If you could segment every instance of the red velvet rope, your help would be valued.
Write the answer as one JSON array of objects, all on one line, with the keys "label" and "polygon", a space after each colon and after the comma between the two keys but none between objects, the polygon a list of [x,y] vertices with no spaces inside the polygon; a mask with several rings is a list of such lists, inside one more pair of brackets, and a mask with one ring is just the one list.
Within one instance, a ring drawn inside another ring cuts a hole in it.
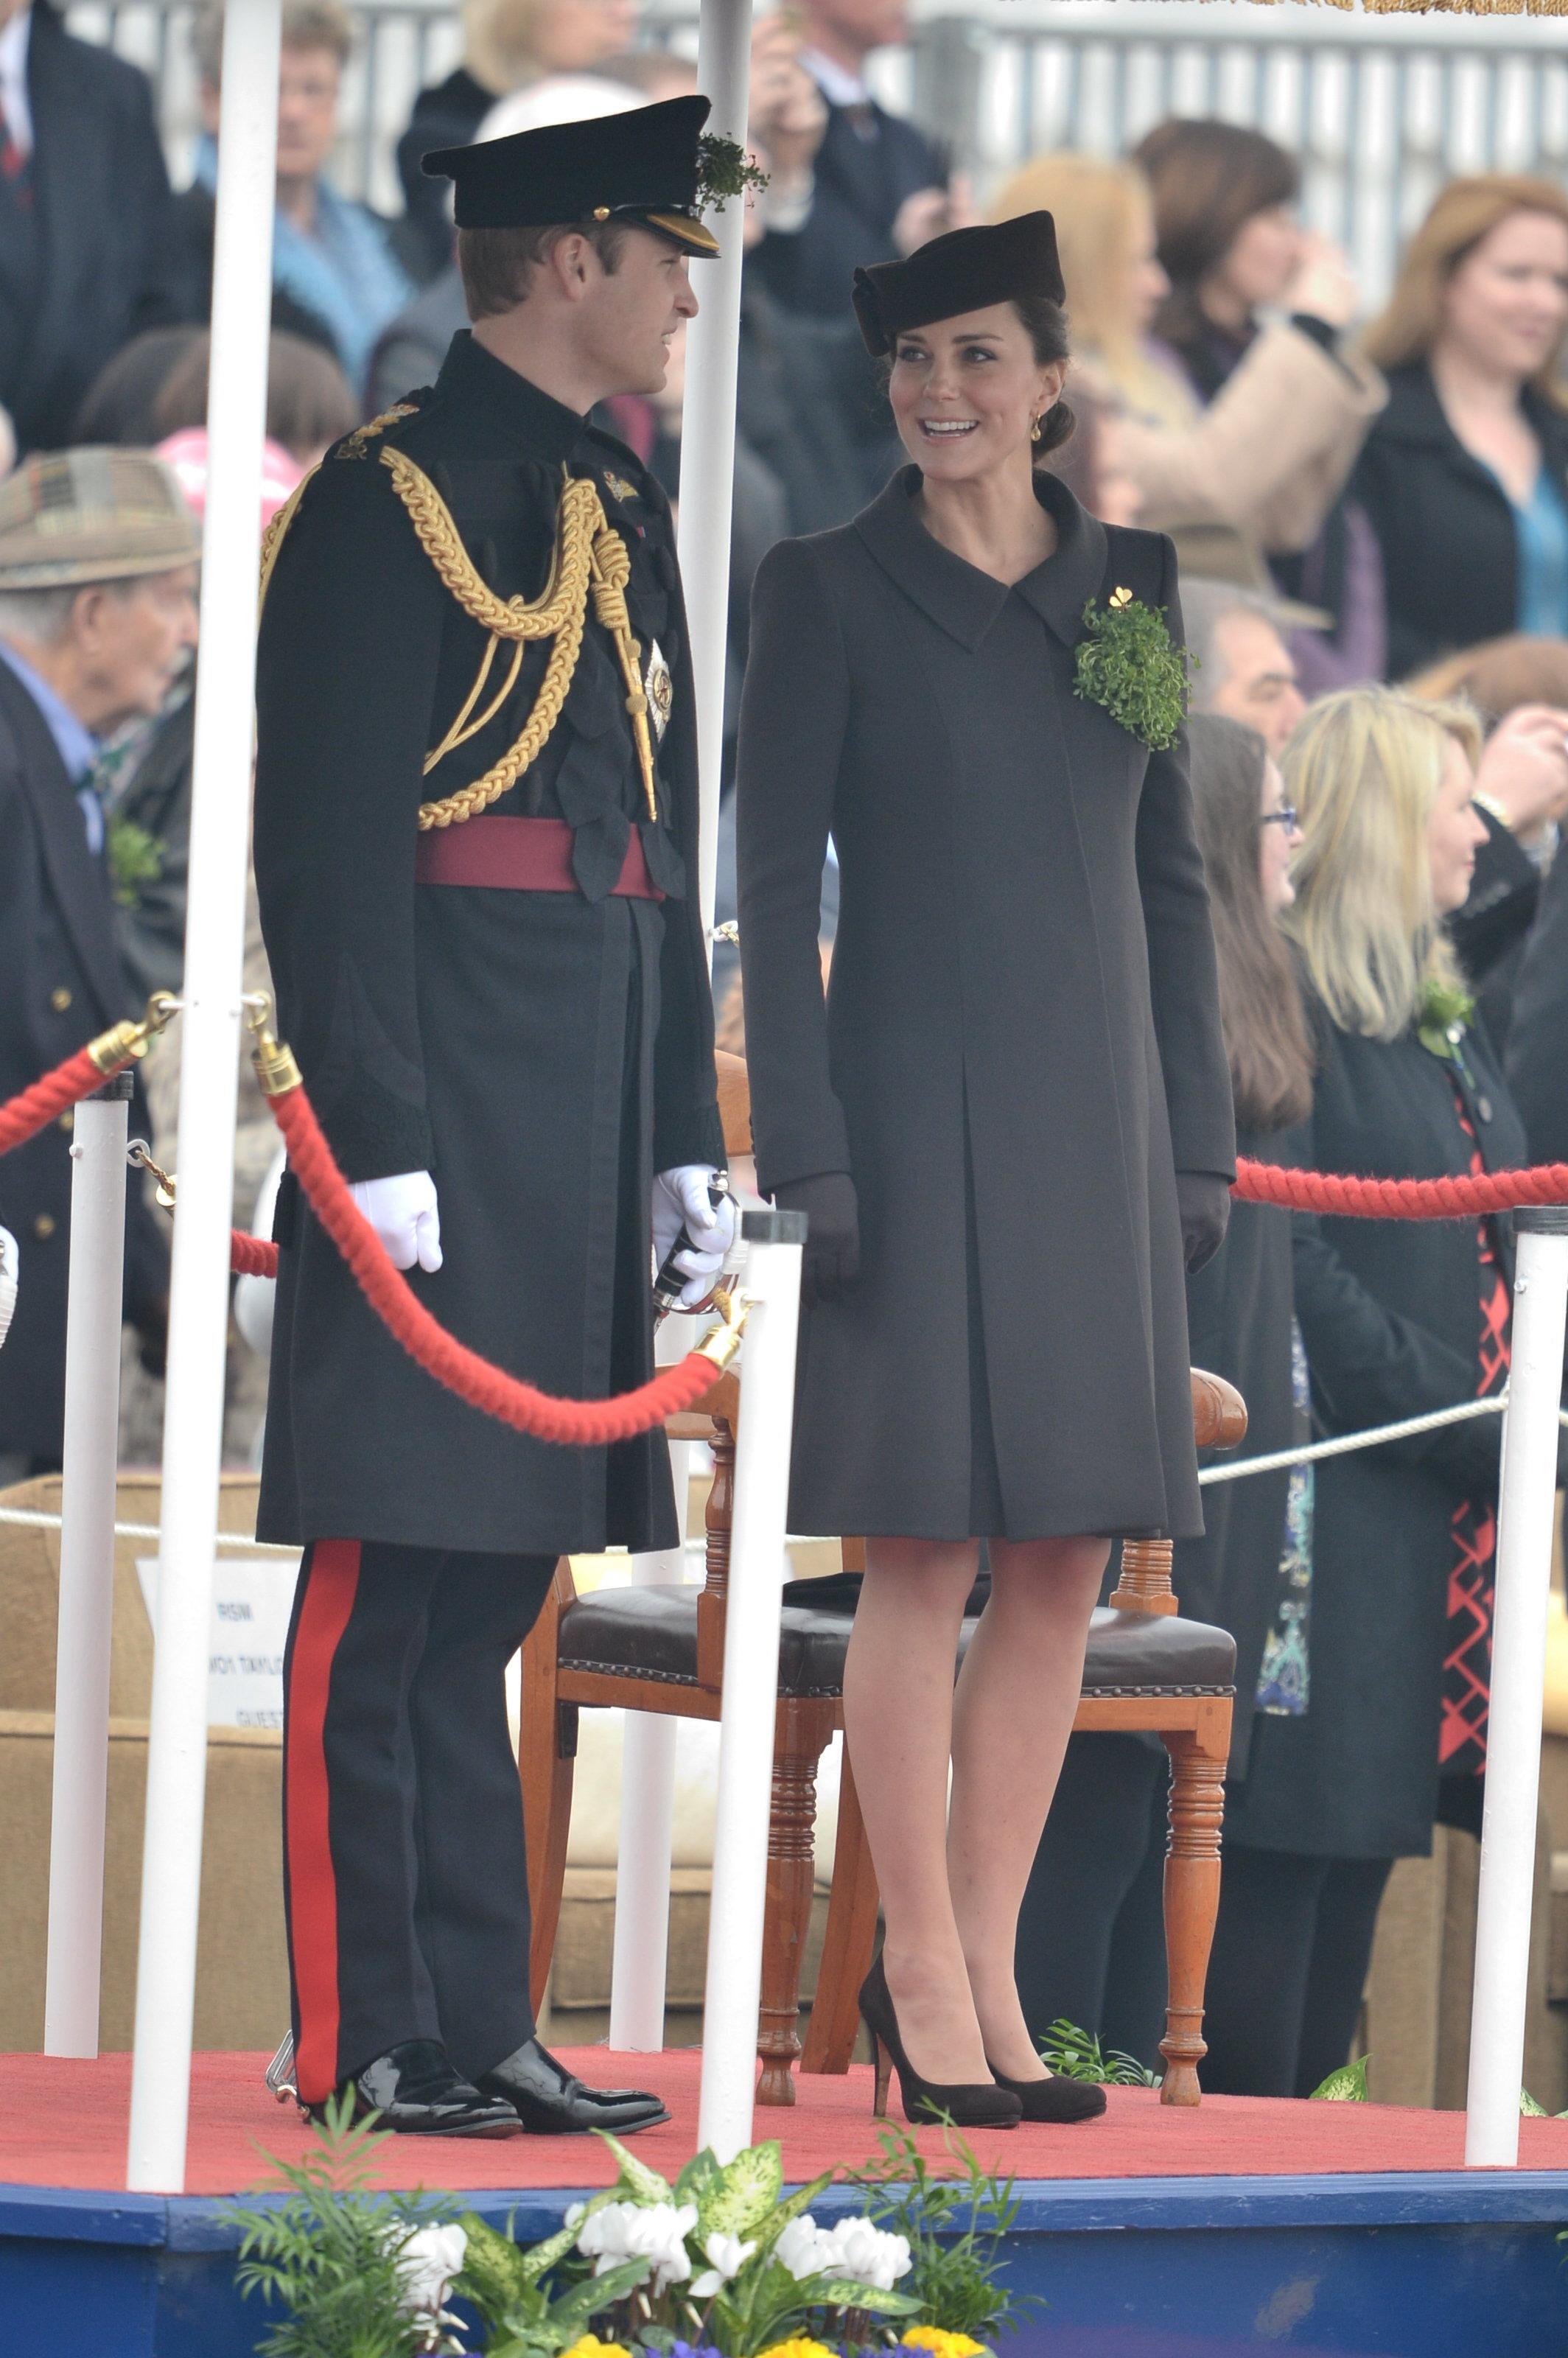
[{"label": "red velvet rope", "polygon": [[297,1087],[270,1098],[294,1171],[319,1222],[337,1246],[366,1299],[394,1337],[426,1372],[482,1412],[546,1441],[579,1446],[601,1446],[633,1438],[692,1406],[713,1387],[718,1372],[712,1361],[696,1351],[639,1388],[608,1401],[582,1401],[554,1398],[491,1364],[447,1333],[412,1293],[353,1201],[302,1087]]},{"label": "red velvet rope", "polygon": [[1239,1157],[1234,1192],[1241,1199],[1314,1213],[1362,1217],[1417,1218],[1476,1217],[1485,1214],[1525,1206],[1568,1206],[1568,1164],[1556,1163],[1473,1176],[1452,1176],[1428,1180],[1367,1178],[1282,1168]]},{"label": "red velvet rope", "polygon": [[0,1156],[19,1146],[102,1086],[107,1076],[94,1063],[85,1047],[0,1107]]},{"label": "red velvet rope", "polygon": [[236,1275],[276,1279],[278,1268],[278,1249],[276,1243],[233,1228],[231,1232],[231,1272]]}]

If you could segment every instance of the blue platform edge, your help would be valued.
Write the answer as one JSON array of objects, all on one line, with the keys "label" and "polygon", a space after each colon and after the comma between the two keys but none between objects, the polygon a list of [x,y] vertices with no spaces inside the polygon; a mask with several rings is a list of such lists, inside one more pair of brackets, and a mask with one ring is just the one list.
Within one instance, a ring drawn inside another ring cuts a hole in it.
[{"label": "blue platform edge", "polygon": [[[1540,2225],[1568,2226],[1568,2171],[1501,2170],[1017,2181],[1014,2236],[1089,2232],[1288,2228]],[[0,2183],[0,2236],[195,2252],[233,2249],[239,2238],[223,2215],[232,2201],[254,2207],[280,2198],[253,2193],[229,2198],[111,2193]],[[535,2241],[556,2231],[567,2208],[596,2190],[585,2188],[461,2190],[446,2198],[499,2227],[510,2220],[517,2241]],[[861,2207],[855,2190],[836,2186],[817,2199],[816,2214],[827,2219]]]},{"label": "blue platform edge", "polygon": [[[1018,2210],[1001,2255],[1006,2284],[1027,2304],[1000,2358],[1568,2358],[1568,2269],[1557,2234],[1568,2223],[1568,2171],[1452,2172],[1017,2182]],[[226,2199],[84,2191],[14,2185],[0,2187],[0,2353],[46,2347],[51,2358],[251,2358],[275,2316],[240,2299],[234,2280],[235,2230],[225,2218]],[[527,2243],[550,2233],[582,2189],[460,2191],[449,2199]],[[856,2189],[835,2186],[813,2205],[823,2218],[860,2206]],[[246,2206],[283,2198],[247,2193]]]}]

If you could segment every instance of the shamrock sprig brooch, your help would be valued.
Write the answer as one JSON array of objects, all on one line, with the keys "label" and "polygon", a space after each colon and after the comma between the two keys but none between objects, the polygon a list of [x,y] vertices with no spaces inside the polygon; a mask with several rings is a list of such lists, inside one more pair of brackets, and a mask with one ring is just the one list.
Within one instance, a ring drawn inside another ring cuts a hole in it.
[{"label": "shamrock sprig brooch", "polygon": [[1170,637],[1164,609],[1149,606],[1119,586],[1102,606],[1092,600],[1083,609],[1084,637],[1077,645],[1075,666],[1075,695],[1100,706],[1123,728],[1152,751],[1166,751],[1174,743],[1187,708],[1191,656]]},{"label": "shamrock sprig brooch", "polygon": [[1474,1001],[1461,987],[1432,979],[1425,983],[1417,1015],[1418,1038],[1432,1055],[1460,1063],[1463,1035],[1474,1017]]}]

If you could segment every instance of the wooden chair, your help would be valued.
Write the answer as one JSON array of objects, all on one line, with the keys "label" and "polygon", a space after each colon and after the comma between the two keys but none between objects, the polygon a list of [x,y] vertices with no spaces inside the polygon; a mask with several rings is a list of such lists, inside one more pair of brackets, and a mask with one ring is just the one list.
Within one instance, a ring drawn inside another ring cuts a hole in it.
[{"label": "wooden chair", "polygon": [[[691,1412],[666,1424],[670,1438],[708,1440],[716,1466],[707,1509],[706,1582],[606,1590],[579,1597],[566,1560],[523,1655],[521,1773],[526,1822],[533,1930],[530,1971],[535,2005],[542,1999],[560,1918],[579,1711],[600,1706],[717,1721],[720,1704],[740,1382],[727,1372]],[[1170,1988],[1162,2101],[1197,2104],[1204,1985],[1218,1898],[1222,1780],[1229,1745],[1235,1650],[1229,1634],[1178,1617],[1168,1540],[1123,1542],[1119,1583],[1109,1606],[1094,1614],[1076,1730],[1153,1730],[1164,1741],[1173,1765],[1164,1914]],[[794,1583],[783,1614],[759,2039],[761,2104],[794,2104],[801,1970],[813,1897],[816,1772],[822,1754],[842,1722],[842,1669],[853,1613],[842,1601],[810,1601],[811,1583]],[[858,2027],[857,1993],[873,1952],[879,1897],[848,1758],[844,1760],[825,1950],[802,2064],[806,2071],[848,2071]],[[1246,1433],[1245,1407],[1227,1383],[1193,1372],[1194,1430],[1200,1450],[1234,1447]],[[749,1106],[741,1060],[720,1056],[720,1104],[730,1153],[750,1151]],[[863,1570],[861,1542],[843,1541],[844,1570]],[[959,1660],[978,1624],[965,1620]]]}]

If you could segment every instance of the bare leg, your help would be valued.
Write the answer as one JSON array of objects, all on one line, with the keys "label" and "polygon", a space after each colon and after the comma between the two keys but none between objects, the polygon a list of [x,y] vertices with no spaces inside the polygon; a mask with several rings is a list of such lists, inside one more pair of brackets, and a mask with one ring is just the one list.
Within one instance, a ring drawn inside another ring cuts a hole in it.
[{"label": "bare leg", "polygon": [[955,1698],[952,1743],[953,1774],[947,1844],[947,1882],[986,2054],[998,2072],[1020,2081],[1046,2076],[1025,2024],[1014,1981],[1014,1950],[1020,1907],[1052,1800],[1079,1698],[1088,1623],[1108,1554],[1108,1541],[1096,1537],[1018,1543],[991,1540],[992,1595],[967,1655]]},{"label": "bare leg", "polygon": [[885,1923],[884,1968],[910,2063],[923,2076],[939,2082],[980,2082],[989,2079],[948,1885],[946,1830],[957,1640],[978,1557],[975,1544],[873,1538],[867,1542],[867,1569],[846,1660],[843,1697],[846,1738],[882,1899]]}]

